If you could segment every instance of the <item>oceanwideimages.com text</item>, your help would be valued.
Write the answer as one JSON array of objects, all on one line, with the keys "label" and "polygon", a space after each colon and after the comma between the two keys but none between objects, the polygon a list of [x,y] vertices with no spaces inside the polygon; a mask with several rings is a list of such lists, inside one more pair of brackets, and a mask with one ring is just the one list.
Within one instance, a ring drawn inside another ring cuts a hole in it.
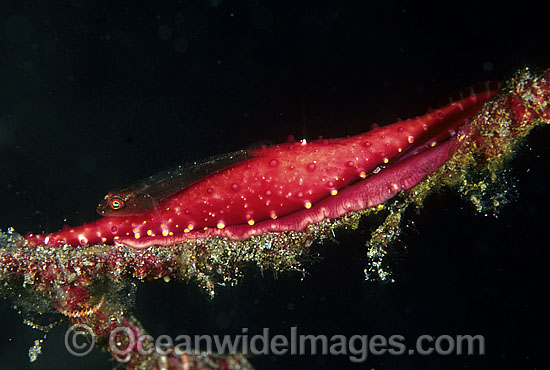
[{"label": "oceanwideimages.com text", "polygon": [[[395,355],[419,355],[423,356],[432,355],[446,356],[453,355],[485,355],[485,338],[481,335],[420,335],[411,342],[402,335],[385,336],[381,335],[316,335],[300,333],[297,327],[291,327],[287,334],[272,334],[269,328],[264,328],[261,333],[251,332],[244,327],[238,335],[179,335],[174,338],[167,335],[161,335],[155,338],[147,334],[140,334],[128,327],[121,326],[111,332],[109,343],[110,350],[120,359],[129,358],[129,354],[134,351],[144,355],[149,355],[155,352],[162,355],[173,353],[180,355],[197,355],[203,353],[235,354],[240,353],[246,356],[273,355],[277,356],[292,355],[316,355],[347,356],[351,362],[364,362],[370,356]],[[80,325],[70,328],[65,337],[65,343],[68,351],[76,356],[83,356],[89,353],[95,343],[92,331],[87,331],[84,325]],[[88,340],[84,341],[79,336],[87,336]]]}]

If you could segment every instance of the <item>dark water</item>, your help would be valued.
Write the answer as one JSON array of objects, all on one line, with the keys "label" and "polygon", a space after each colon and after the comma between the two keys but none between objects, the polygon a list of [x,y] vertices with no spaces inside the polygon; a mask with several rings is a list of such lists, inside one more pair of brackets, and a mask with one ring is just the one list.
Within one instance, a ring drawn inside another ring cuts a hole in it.
[{"label": "dark water", "polygon": [[[290,1],[141,1],[123,2],[76,0],[72,1],[2,1],[0,13],[0,228],[14,227],[18,232],[58,230],[65,221],[73,226],[96,218],[95,207],[106,192],[181,162],[244,148],[260,141],[282,142],[290,133],[299,138],[336,137],[365,131],[371,122],[386,123],[423,113],[455,91],[480,81],[504,78],[523,66],[550,67],[549,34],[546,17],[536,3],[443,3],[430,8],[406,2]],[[257,333],[267,326],[274,333],[288,333],[290,326],[298,326],[300,333],[335,335],[405,335],[409,344],[419,335],[482,334],[486,340],[485,356],[370,356],[364,364],[353,364],[344,356],[302,356],[258,357],[251,359],[258,369],[434,369],[541,368],[546,361],[547,335],[541,328],[547,320],[547,234],[549,130],[537,131],[512,165],[519,195],[497,218],[475,215],[471,206],[449,192],[431,197],[420,215],[408,213],[409,227],[401,240],[408,250],[393,257],[395,284],[364,283],[366,232],[338,233],[339,243],[315,247],[324,260],[312,265],[303,281],[297,273],[274,276],[251,269],[240,286],[222,289],[212,303],[193,284],[152,282],[139,285],[135,312],[153,335],[239,333],[244,326]],[[0,307],[0,369],[110,369],[114,364],[98,351],[83,359],[72,358],[63,347],[64,327],[56,328],[48,337],[38,362],[29,365],[26,351],[41,334],[25,326],[6,301]]]}]

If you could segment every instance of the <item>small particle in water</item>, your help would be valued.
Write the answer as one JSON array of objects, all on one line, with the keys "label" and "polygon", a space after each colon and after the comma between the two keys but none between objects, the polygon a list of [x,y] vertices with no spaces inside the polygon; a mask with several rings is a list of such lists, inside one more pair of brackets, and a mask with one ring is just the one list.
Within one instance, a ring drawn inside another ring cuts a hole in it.
[{"label": "small particle in water", "polygon": [[158,29],[157,34],[159,38],[160,39],[164,41],[169,40],[172,36],[172,28],[166,25],[160,25]]}]

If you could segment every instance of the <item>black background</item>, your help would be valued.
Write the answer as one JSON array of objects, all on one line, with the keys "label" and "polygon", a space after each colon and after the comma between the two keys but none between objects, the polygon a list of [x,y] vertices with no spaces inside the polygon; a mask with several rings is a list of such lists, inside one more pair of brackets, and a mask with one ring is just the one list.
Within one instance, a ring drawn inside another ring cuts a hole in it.
[{"label": "black background", "polygon": [[[58,230],[64,223],[76,225],[96,219],[95,205],[110,190],[179,163],[264,142],[282,142],[291,133],[298,138],[337,137],[366,131],[372,122],[383,124],[424,113],[428,107],[440,105],[452,93],[479,81],[504,79],[523,66],[550,68],[548,47],[550,39],[545,13],[533,2],[510,3],[442,2],[430,7],[411,2],[210,0],[194,1],[1,1],[0,16],[0,229],[12,226],[21,233]],[[365,364],[352,364],[345,356],[257,357],[251,360],[259,369],[340,368],[361,369],[541,368],[546,359],[547,333],[540,328],[547,320],[547,233],[549,130],[535,132],[512,165],[519,195],[495,218],[476,214],[471,206],[449,191],[430,197],[420,215],[409,212],[398,252],[392,258],[395,283],[383,284],[363,281],[367,230],[337,233],[338,244],[330,243],[313,248],[323,259],[310,267],[306,278],[292,272],[274,277],[251,268],[240,286],[222,289],[212,302],[190,282],[150,282],[139,284],[135,312],[153,335],[240,333],[242,326],[257,334],[266,326],[274,333],[288,333],[290,326],[298,326],[301,334],[406,335],[409,345],[420,334],[483,334],[486,339],[486,356],[370,356]],[[37,363],[29,364],[26,351],[41,334],[25,326],[6,301],[0,307],[0,369],[112,368],[108,355],[97,351],[82,360],[69,355],[63,347],[64,326],[49,334]]]}]

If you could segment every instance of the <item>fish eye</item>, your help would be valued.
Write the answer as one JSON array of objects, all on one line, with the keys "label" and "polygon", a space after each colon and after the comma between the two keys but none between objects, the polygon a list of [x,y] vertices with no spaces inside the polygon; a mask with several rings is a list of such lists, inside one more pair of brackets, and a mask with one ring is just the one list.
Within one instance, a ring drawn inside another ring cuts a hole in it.
[{"label": "fish eye", "polygon": [[111,209],[113,210],[117,210],[121,209],[124,205],[124,201],[119,198],[114,197],[116,198],[111,199],[109,204]]}]

